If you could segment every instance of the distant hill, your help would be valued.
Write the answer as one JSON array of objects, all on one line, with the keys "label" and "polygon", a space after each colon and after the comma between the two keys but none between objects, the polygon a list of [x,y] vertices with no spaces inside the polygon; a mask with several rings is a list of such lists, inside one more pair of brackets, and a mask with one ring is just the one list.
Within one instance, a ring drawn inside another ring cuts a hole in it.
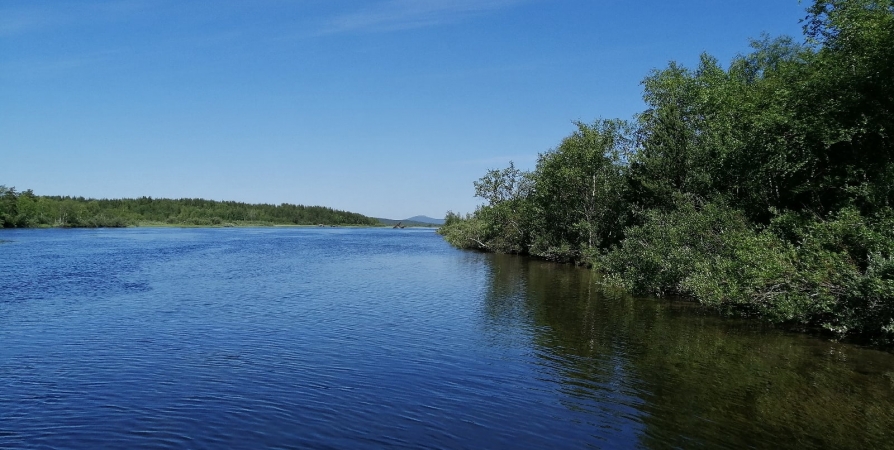
[{"label": "distant hill", "polygon": [[444,225],[444,219],[437,219],[422,215],[421,215],[403,219],[408,222],[417,222],[436,225]]},{"label": "distant hill", "polygon": [[[441,225],[444,221],[440,221],[441,223],[424,222],[416,220],[406,219],[400,220],[381,218],[377,218],[375,219],[387,226],[393,226],[399,223],[403,226],[408,227],[437,227]],[[432,221],[438,219],[434,219],[423,216],[416,216],[425,219]]]}]

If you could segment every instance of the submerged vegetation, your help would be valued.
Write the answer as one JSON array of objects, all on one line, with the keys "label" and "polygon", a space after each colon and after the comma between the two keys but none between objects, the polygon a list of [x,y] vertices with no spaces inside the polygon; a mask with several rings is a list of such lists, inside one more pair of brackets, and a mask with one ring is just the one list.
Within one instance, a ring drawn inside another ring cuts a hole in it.
[{"label": "submerged vegetation", "polygon": [[188,226],[282,225],[358,225],[375,226],[380,224],[378,220],[359,214],[319,206],[256,204],[198,199],[154,199],[150,197],[131,199],[86,199],[82,197],[36,196],[30,189],[19,193],[14,188],[0,187],[0,227],[7,228],[38,227],[123,227],[149,223]]},{"label": "submerged vegetation", "polygon": [[890,343],[894,336],[894,98],[894,0],[814,0],[804,22],[805,42],[766,37],[753,41],[751,53],[737,57],[725,70],[715,58],[704,54],[695,70],[674,63],[652,73],[642,82],[647,109],[630,121],[601,119],[592,124],[577,123],[577,130],[552,150],[540,155],[535,170],[526,173],[514,167],[490,171],[475,184],[475,194],[487,202],[465,217],[449,212],[440,233],[457,247],[497,252],[526,254],[557,261],[591,265],[605,274],[605,282],[637,294],[680,295],[731,313],[760,316],[774,322],[818,327],[840,335],[859,335]]}]

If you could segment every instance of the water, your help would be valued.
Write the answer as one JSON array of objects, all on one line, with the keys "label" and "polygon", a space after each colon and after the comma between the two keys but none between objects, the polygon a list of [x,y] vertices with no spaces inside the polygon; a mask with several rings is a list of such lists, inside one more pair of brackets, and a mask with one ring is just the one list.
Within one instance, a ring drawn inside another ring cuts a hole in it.
[{"label": "water", "polygon": [[515,257],[453,250],[430,230],[279,228],[231,229],[3,230],[0,237],[0,288],[0,448],[842,448],[891,448],[894,444],[894,358],[891,354],[770,329],[756,322],[719,319],[677,303],[601,294],[591,271]]}]

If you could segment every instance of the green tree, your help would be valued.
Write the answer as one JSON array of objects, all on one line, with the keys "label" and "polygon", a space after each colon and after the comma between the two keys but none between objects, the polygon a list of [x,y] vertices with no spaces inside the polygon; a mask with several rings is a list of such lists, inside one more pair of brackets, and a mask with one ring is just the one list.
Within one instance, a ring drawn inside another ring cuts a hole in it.
[{"label": "green tree", "polygon": [[617,242],[621,238],[627,215],[624,195],[626,186],[624,161],[633,151],[630,126],[625,122],[617,120],[602,120],[589,125],[577,122],[577,131],[565,139],[556,149],[540,155],[536,169],[532,176],[535,188],[532,197],[532,241],[531,253],[549,259],[577,261]]},{"label": "green tree", "polygon": [[478,243],[489,250],[510,253],[527,253],[530,230],[526,222],[530,216],[530,197],[532,185],[531,175],[516,168],[511,161],[509,167],[501,170],[491,169],[480,179],[474,183],[476,196],[485,199],[488,203],[479,207],[474,215],[481,220],[483,228],[482,240]]},{"label": "green tree", "polygon": [[0,227],[15,227],[18,214],[17,205],[17,194],[14,187],[8,188],[4,185],[0,185]]}]

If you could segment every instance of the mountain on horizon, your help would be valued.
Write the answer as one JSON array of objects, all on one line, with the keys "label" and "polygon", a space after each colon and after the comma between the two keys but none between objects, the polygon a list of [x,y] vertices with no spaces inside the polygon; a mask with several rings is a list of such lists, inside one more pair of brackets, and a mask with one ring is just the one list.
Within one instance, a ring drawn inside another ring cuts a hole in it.
[{"label": "mountain on horizon", "polygon": [[437,227],[444,224],[444,220],[440,219],[436,219],[424,215],[416,216],[406,219],[399,220],[382,218],[375,218],[383,224],[389,226],[393,226],[399,223],[408,227]]},{"label": "mountain on horizon", "polygon": [[416,215],[418,216],[411,217],[403,220],[409,222],[418,222],[436,225],[444,225],[444,219],[437,219],[433,218],[423,215]]}]

